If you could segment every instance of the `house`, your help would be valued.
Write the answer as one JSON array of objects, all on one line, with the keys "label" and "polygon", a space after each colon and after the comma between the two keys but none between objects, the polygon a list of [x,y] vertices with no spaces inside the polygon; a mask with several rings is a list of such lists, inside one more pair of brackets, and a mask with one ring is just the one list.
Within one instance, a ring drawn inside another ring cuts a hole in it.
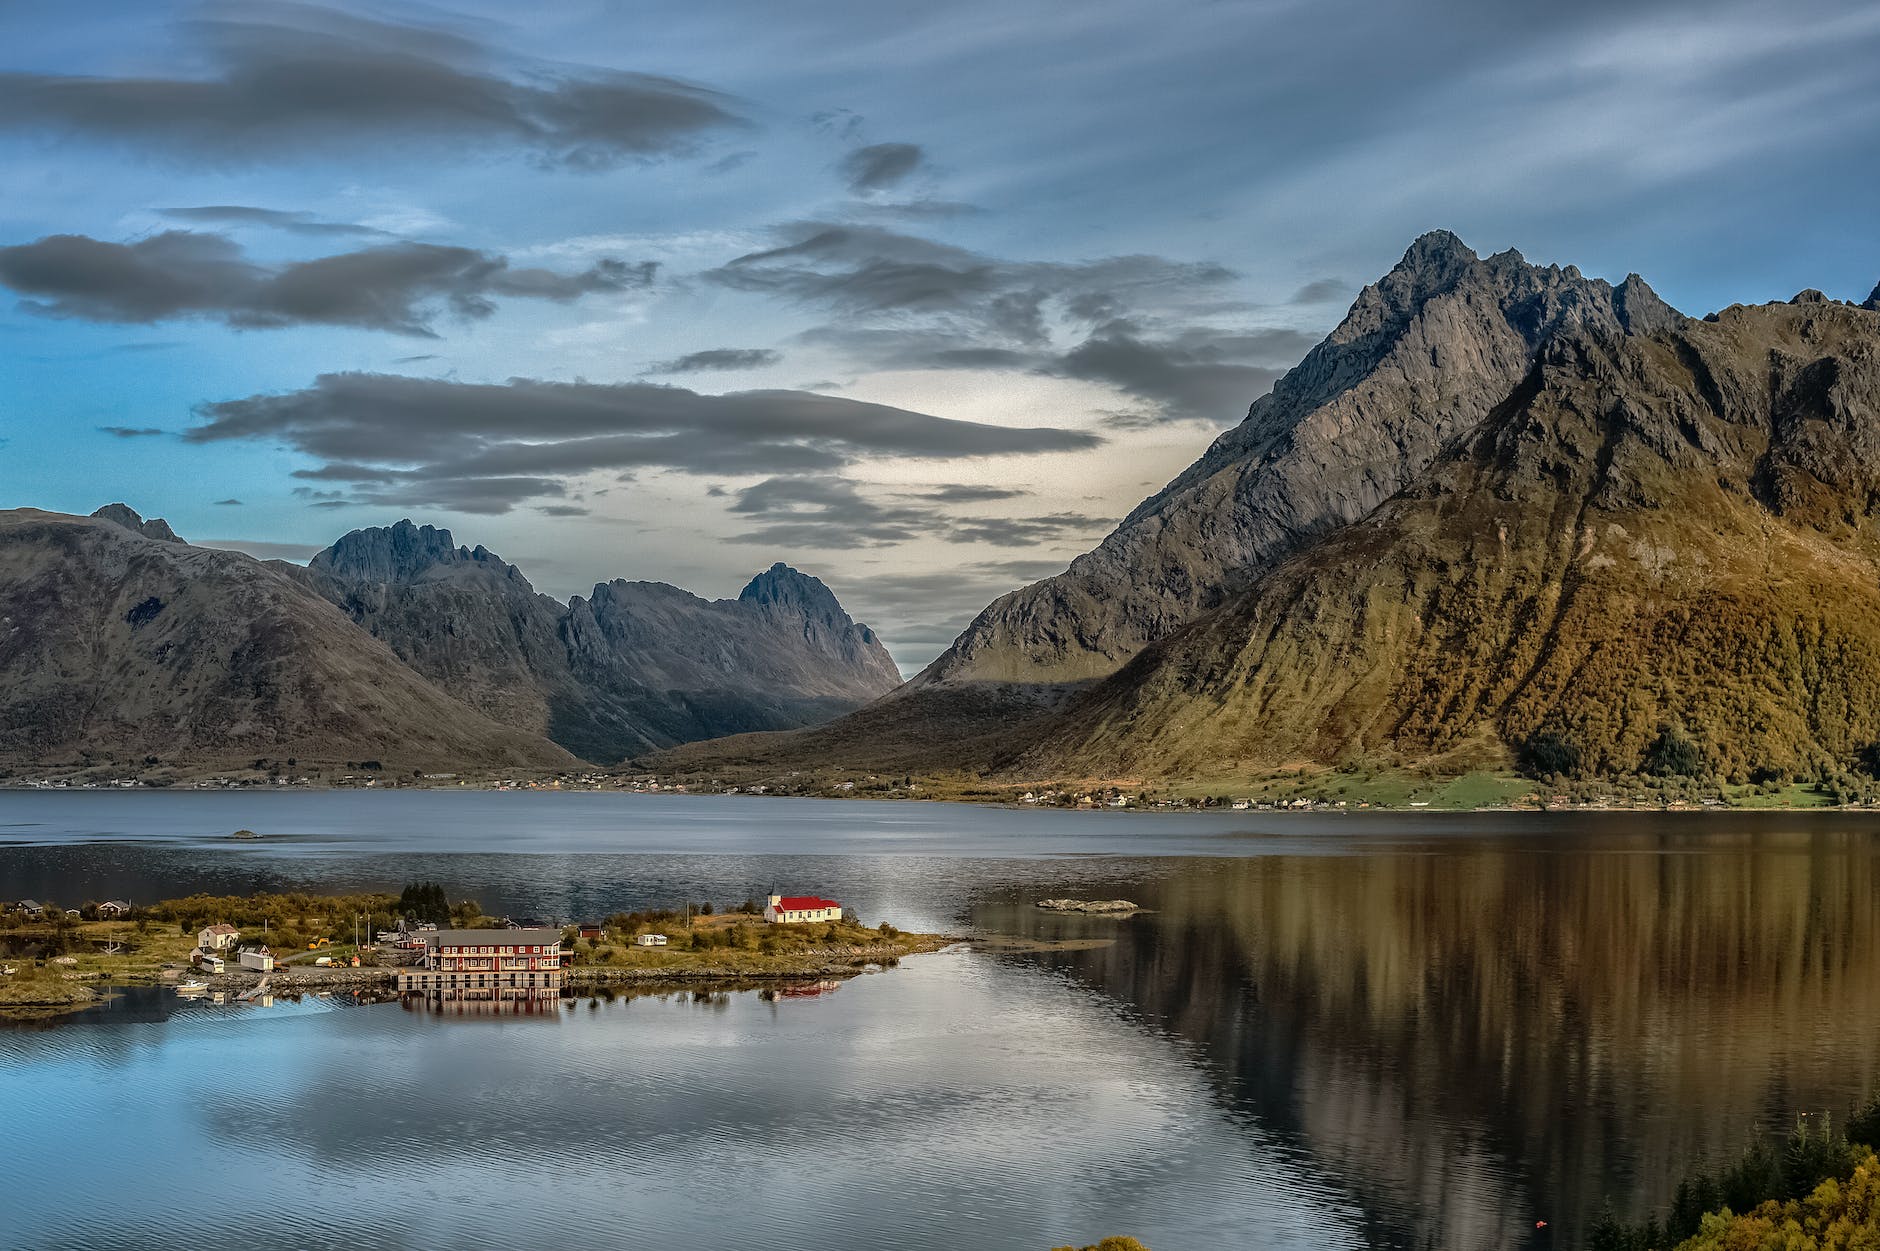
[{"label": "house", "polygon": [[601,941],[607,937],[607,932],[603,926],[596,924],[583,924],[578,927],[578,936],[582,939],[592,941]]},{"label": "house", "polygon": [[235,946],[241,932],[234,926],[224,923],[218,923],[202,929],[199,933],[197,946],[204,951],[225,951]]},{"label": "house", "polygon": [[531,929],[434,930],[420,933],[425,947],[419,968],[399,971],[399,990],[513,986],[559,987],[564,953],[559,929],[543,927]]},{"label": "house", "polygon": [[26,899],[19,901],[17,907],[18,911],[28,916],[37,917],[43,915],[45,910],[44,905],[34,900]]},{"label": "house", "polygon": [[783,896],[773,893],[768,896],[763,916],[767,922],[775,924],[789,924],[839,920],[842,915],[842,906],[839,902],[814,896]]},{"label": "house", "polygon": [[634,941],[637,946],[646,947],[656,947],[665,946],[669,943],[666,935],[657,933],[645,933],[637,936]]},{"label": "house", "polygon": [[272,972],[274,968],[274,957],[270,949],[265,946],[241,949],[239,956],[240,967],[244,969],[263,972]]},{"label": "house", "polygon": [[130,902],[119,900],[108,900],[97,905],[98,916],[102,919],[117,919],[127,915],[132,909]]}]

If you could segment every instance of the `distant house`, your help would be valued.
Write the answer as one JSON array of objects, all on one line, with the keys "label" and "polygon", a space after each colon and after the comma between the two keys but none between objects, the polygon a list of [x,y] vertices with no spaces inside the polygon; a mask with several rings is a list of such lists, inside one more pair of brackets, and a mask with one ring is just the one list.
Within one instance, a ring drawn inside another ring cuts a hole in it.
[{"label": "distant house", "polygon": [[653,947],[666,946],[668,942],[667,935],[655,933],[645,933],[637,936],[634,941],[637,946],[646,947]]},{"label": "distant house", "polygon": [[226,951],[235,945],[240,936],[240,931],[235,927],[226,923],[218,923],[202,929],[199,933],[197,946],[204,951]]},{"label": "distant house", "polygon": [[603,926],[596,924],[583,924],[578,927],[578,934],[579,938],[592,941],[604,940],[607,936],[607,932]]},{"label": "distant house", "polygon": [[263,972],[273,972],[275,964],[274,957],[270,949],[265,946],[242,949],[239,954],[240,966],[244,969]]},{"label": "distant house", "polygon": [[126,915],[132,910],[132,906],[129,902],[120,900],[108,900],[97,905],[97,913],[101,919],[117,919]]},{"label": "distant house", "polygon": [[773,893],[767,897],[764,919],[772,924],[789,924],[839,920],[842,915],[842,906],[839,902],[814,896],[781,896]]},{"label": "distant house", "polygon": [[43,915],[45,910],[43,905],[37,901],[29,899],[18,901],[17,910],[25,915],[37,917]]}]

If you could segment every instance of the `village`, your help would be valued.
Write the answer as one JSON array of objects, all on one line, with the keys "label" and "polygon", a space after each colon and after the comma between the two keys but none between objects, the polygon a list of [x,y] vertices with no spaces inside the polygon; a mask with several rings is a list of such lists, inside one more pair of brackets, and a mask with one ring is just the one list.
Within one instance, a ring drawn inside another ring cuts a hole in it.
[{"label": "village", "polygon": [[0,1008],[80,1008],[118,985],[156,984],[179,994],[249,1002],[277,995],[338,988],[401,996],[452,996],[460,1000],[553,998],[575,988],[639,982],[754,982],[824,979],[893,967],[905,955],[938,949],[951,941],[943,936],[905,933],[884,922],[868,929],[841,902],[818,895],[767,894],[724,909],[705,902],[571,923],[483,916],[473,901],[445,904],[440,887],[419,884],[400,897],[196,896],[140,908],[122,899],[64,909],[30,898],[0,905]]}]

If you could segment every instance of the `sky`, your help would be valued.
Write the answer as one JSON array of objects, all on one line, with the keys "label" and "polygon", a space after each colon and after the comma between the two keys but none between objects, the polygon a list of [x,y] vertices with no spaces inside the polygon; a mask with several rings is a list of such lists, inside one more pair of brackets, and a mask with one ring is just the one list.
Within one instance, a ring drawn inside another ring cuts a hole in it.
[{"label": "sky", "polygon": [[97,3],[0,6],[0,505],[85,513],[117,499],[199,541],[299,561],[350,529],[411,517],[498,552],[560,599],[612,578],[663,580],[715,598],[780,559],[822,578],[910,672],[930,661],[997,594],[1060,570],[1230,427],[1426,229],[1449,228],[1484,255],[1504,248],[1615,280],[1635,270],[1686,313],[1819,290],[1858,301],[1880,280],[1880,8],[1871,4],[1285,0],[967,0],[914,7],[846,0],[614,0],[367,5]]}]

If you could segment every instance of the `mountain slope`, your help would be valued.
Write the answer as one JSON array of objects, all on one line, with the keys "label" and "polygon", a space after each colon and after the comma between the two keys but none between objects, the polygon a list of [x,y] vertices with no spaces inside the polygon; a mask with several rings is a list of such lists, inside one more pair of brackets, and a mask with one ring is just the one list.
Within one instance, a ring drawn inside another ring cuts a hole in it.
[{"label": "mountain slope", "polygon": [[1358,758],[1417,760],[1510,750],[1543,739],[1589,774],[1636,772],[1667,723],[1684,725],[1708,768],[1722,774],[1845,767],[1880,736],[1880,314],[1808,294],[1790,304],[1730,309],[1713,320],[1631,336],[1584,330],[1559,336],[1484,422],[1392,501],[1283,564],[1227,605],[1151,648],[1060,716],[1034,743],[1007,745],[1006,763],[1023,771],[1209,773]]},{"label": "mountain slope", "polygon": [[1688,734],[1705,767],[1725,774],[1842,768],[1858,755],[1880,756],[1880,390],[1880,293],[1858,308],[1806,292],[1791,303],[1729,310],[1698,322],[1670,311],[1634,276],[1615,288],[1504,255],[1479,261],[1450,236],[1425,236],[1250,417],[1066,574],[998,600],[922,678],[854,714],[810,731],[693,745],[657,762],[670,769],[843,767],[889,772],[993,771],[1015,776],[1218,776],[1297,763],[1418,762],[1461,770],[1545,748],[1548,760],[1605,777],[1637,771],[1664,742]]},{"label": "mountain slope", "polygon": [[737,600],[709,601],[665,584],[616,580],[566,604],[536,592],[519,570],[483,548],[457,547],[449,531],[402,521],[394,526],[353,531],[309,562],[308,582],[423,675],[490,716],[548,737],[587,759],[610,764],[630,754],[718,735],[806,726],[851,710],[899,684],[899,672],[872,631],[852,621],[822,582],[779,563],[752,580]]},{"label": "mountain slope", "polygon": [[28,761],[239,761],[258,755],[328,761],[377,759],[389,764],[558,767],[573,763],[567,753],[531,734],[503,727],[432,686],[282,568],[230,552],[189,547],[160,522],[146,522],[119,504],[90,519],[19,508],[0,516],[0,757]]},{"label": "mountain slope", "polygon": [[1390,273],[1361,293],[1342,323],[1184,473],[1136,508],[1098,548],[1074,561],[1066,573],[1012,593],[989,606],[915,685],[987,682],[1049,687],[1107,676],[1144,646],[1218,604],[1299,546],[1366,515],[1422,471],[1452,437],[1479,422],[1529,370],[1543,345],[1561,333],[1647,331],[1683,322],[1634,274],[1617,288],[1574,270],[1530,265],[1512,250],[1482,260],[1451,233],[1438,231],[1419,238]]}]

